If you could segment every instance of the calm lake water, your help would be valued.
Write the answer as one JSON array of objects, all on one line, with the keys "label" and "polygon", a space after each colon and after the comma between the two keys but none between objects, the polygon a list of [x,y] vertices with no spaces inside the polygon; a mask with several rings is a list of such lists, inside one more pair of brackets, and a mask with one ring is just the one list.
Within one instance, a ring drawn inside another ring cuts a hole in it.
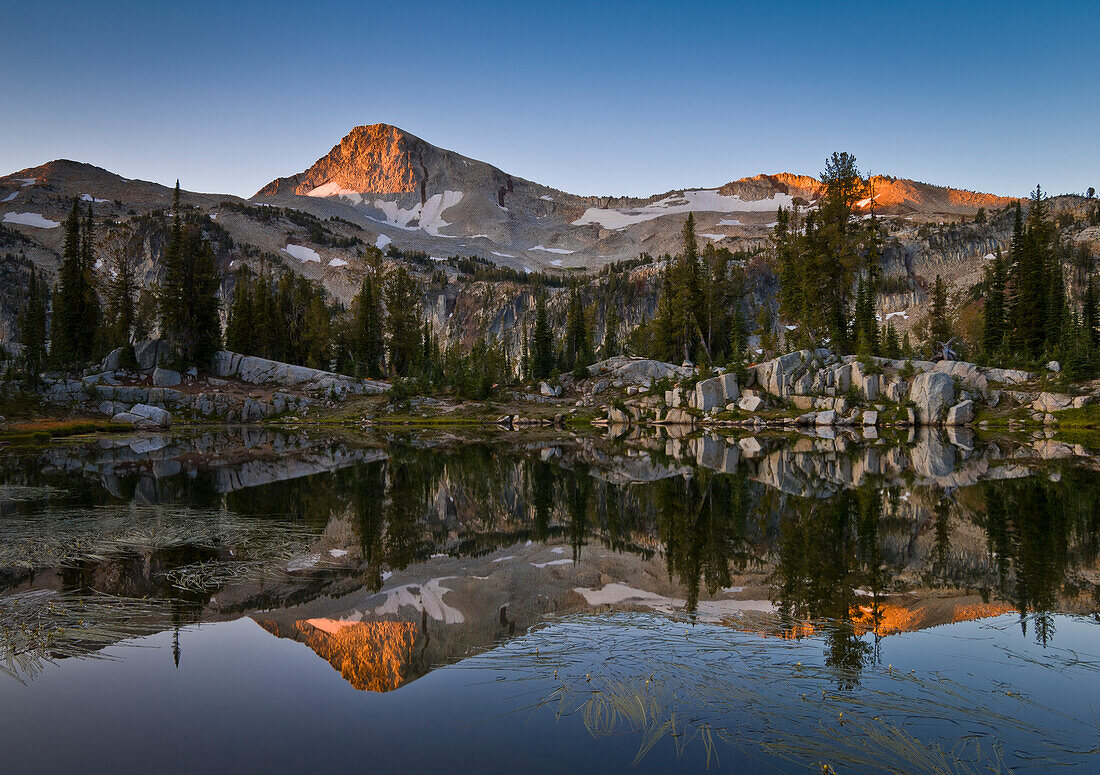
[{"label": "calm lake water", "polygon": [[1100,771],[1100,473],[1089,447],[1048,439],[1017,440],[923,431],[903,437],[677,438],[638,432],[620,437],[434,431],[390,436],[345,436],[238,429],[206,433],[118,436],[0,452],[0,759],[4,772],[316,772],[324,768],[375,772],[822,772],[919,772]]}]

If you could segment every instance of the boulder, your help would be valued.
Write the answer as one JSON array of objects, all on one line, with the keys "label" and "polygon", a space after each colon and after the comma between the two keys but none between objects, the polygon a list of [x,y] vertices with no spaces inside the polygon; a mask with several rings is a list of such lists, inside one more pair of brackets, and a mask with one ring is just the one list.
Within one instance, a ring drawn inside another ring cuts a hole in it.
[{"label": "boulder", "polygon": [[139,369],[148,370],[155,368],[161,358],[167,354],[167,342],[159,339],[155,339],[139,342],[134,345],[134,353]]},{"label": "boulder", "polygon": [[696,386],[694,398],[694,407],[704,412],[710,412],[724,407],[726,400],[724,388],[722,381],[724,377],[718,377],[701,381]]},{"label": "boulder", "polygon": [[179,372],[174,370],[162,368],[158,366],[153,370],[152,382],[154,386],[163,387],[169,387],[181,384],[181,376]]},{"label": "boulder", "polygon": [[1064,410],[1073,406],[1074,399],[1071,395],[1044,392],[1039,394],[1036,400],[1032,403],[1032,408],[1041,412],[1048,412]]},{"label": "boulder", "polygon": [[102,363],[103,370],[110,372],[118,371],[121,367],[122,356],[124,348],[118,347],[111,351],[104,359]]},{"label": "boulder", "polygon": [[948,411],[945,424],[949,426],[957,426],[966,425],[972,422],[974,418],[974,405],[972,401],[966,400],[951,407]]},{"label": "boulder", "polygon": [[815,424],[819,426],[830,426],[836,424],[837,415],[835,410],[828,410],[817,413],[815,420]]},{"label": "boulder", "polygon": [[764,400],[757,395],[743,397],[736,403],[739,410],[750,412],[756,412],[761,410],[765,404]]},{"label": "boulder", "polygon": [[663,421],[664,423],[672,425],[694,425],[694,417],[682,409],[678,408],[672,408],[667,413]]},{"label": "boulder", "polygon": [[937,371],[920,373],[914,378],[910,391],[910,399],[916,406],[917,418],[922,424],[930,425],[942,422],[947,409],[955,403],[956,390],[953,378],[945,373]]},{"label": "boulder", "polygon": [[1056,361],[1051,361],[1046,364],[1046,368],[1050,371],[1058,374],[1061,370],[1060,362]]},{"label": "boulder", "polygon": [[609,407],[607,419],[609,424],[618,425],[630,424],[630,416],[624,411],[616,407]]},{"label": "boulder", "polygon": [[552,386],[544,381],[540,383],[540,391],[541,395],[552,397],[559,397],[561,394],[561,386]]},{"label": "boulder", "polygon": [[171,425],[172,417],[166,410],[145,404],[136,404],[127,411],[118,413],[111,419],[115,422],[129,424],[136,428],[163,428]]},{"label": "boulder", "polygon": [[862,418],[862,424],[865,426],[873,426],[877,424],[878,418],[878,412],[874,410],[868,410],[863,413]]}]

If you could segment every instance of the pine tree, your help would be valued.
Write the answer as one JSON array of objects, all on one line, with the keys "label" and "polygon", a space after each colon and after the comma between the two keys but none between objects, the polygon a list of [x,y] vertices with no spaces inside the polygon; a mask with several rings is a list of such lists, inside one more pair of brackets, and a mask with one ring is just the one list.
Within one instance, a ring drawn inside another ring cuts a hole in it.
[{"label": "pine tree", "polygon": [[1083,325],[1091,343],[1095,346],[1100,345],[1100,293],[1098,293],[1096,275],[1089,275],[1083,297]]},{"label": "pine tree", "polygon": [[82,307],[82,323],[88,343],[88,357],[96,357],[96,344],[101,335],[102,316],[99,297],[97,289],[94,221],[90,203],[87,208],[81,235],[81,266],[84,278],[83,283],[84,300]]},{"label": "pine tree", "polygon": [[254,350],[258,336],[254,316],[254,307],[251,274],[246,268],[237,274],[232,304],[229,311],[226,330],[226,346],[230,351],[243,354],[255,354]]},{"label": "pine tree", "polygon": [[983,329],[983,348],[987,358],[992,358],[1001,352],[1004,343],[1006,326],[1005,317],[1006,289],[1007,276],[1004,258],[998,249],[985,275],[986,294],[984,306]]},{"label": "pine tree", "polygon": [[90,244],[82,241],[81,216],[79,201],[74,199],[70,213],[65,223],[65,234],[62,265],[59,274],[58,288],[54,301],[51,342],[51,359],[60,366],[78,365],[92,358],[96,329],[87,327],[90,316],[87,306],[90,296],[94,295],[94,288],[89,288],[89,274],[85,269],[86,251],[91,252]]},{"label": "pine tree", "polygon": [[602,356],[604,359],[613,357],[619,354],[619,341],[618,336],[621,323],[616,304],[610,303],[606,316],[605,323],[605,330],[602,348]]},{"label": "pine tree", "polygon": [[934,352],[939,352],[941,345],[946,344],[952,338],[952,331],[948,316],[948,295],[946,285],[941,275],[937,275],[932,289],[932,302],[930,322],[930,344]]},{"label": "pine tree", "polygon": [[173,198],[173,220],[164,257],[164,279],[158,295],[161,334],[168,342],[173,361],[180,366],[206,366],[221,345],[221,332],[217,293],[220,283],[212,248],[196,223],[184,226],[180,203],[180,188],[177,180]]},{"label": "pine tree", "polygon": [[896,328],[892,322],[887,322],[885,329],[883,348],[885,357],[892,359],[897,359],[901,357],[902,353],[902,346],[899,340]]},{"label": "pine tree", "polygon": [[553,369],[553,342],[544,292],[539,294],[536,298],[536,319],[531,344],[531,355],[532,377],[537,380],[543,380],[549,377]]},{"label": "pine tree", "polygon": [[406,376],[413,365],[420,343],[420,291],[405,267],[399,265],[387,273],[384,286],[384,295],[387,318],[386,322],[387,342],[391,372],[398,376]]},{"label": "pine tree", "polygon": [[361,375],[379,379],[382,375],[382,367],[385,351],[385,341],[383,329],[379,282],[376,272],[372,268],[364,279],[359,293],[353,302],[355,358],[358,363]]},{"label": "pine tree", "polygon": [[22,357],[24,371],[32,380],[36,380],[44,367],[46,359],[46,313],[49,291],[45,281],[39,279],[32,265],[28,286],[27,300],[18,322],[20,340],[24,348]]},{"label": "pine tree", "polygon": [[105,275],[103,282],[105,309],[105,338],[109,347],[130,348],[137,321],[137,300],[139,289],[136,271],[140,241],[130,229],[122,229],[112,234],[106,248]]}]

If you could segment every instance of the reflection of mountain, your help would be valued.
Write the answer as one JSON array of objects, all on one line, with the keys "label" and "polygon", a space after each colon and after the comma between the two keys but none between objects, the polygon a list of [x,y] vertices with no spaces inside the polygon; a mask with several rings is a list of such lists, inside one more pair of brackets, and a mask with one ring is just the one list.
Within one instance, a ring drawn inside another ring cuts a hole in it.
[{"label": "reflection of mountain", "polygon": [[357,689],[379,692],[392,691],[418,675],[413,670],[414,647],[418,629],[413,623],[387,621],[357,622],[320,618],[294,621],[290,628],[272,619],[258,619],[259,624],[276,636],[290,638],[304,643],[341,673],[348,682]]},{"label": "reflection of mountain", "polygon": [[[833,437],[730,439],[638,433],[619,439],[508,436],[491,442],[445,437],[364,448],[282,434],[114,437],[97,444],[56,446],[7,458],[0,475],[0,587],[7,592],[92,589],[102,593],[183,598],[203,608],[203,618],[222,619],[257,610],[269,631],[306,643],[357,686],[389,688],[556,617],[612,608],[664,612],[772,635],[807,635],[821,619],[846,623],[833,646],[837,665],[863,660],[859,640],[1017,610],[1023,618],[1052,612],[1092,613],[1099,607],[1100,479],[1073,459],[1081,449],[1048,440],[1027,444],[924,433],[894,444],[842,430]],[[1051,629],[1038,619],[1033,632],[1047,640]]]}]

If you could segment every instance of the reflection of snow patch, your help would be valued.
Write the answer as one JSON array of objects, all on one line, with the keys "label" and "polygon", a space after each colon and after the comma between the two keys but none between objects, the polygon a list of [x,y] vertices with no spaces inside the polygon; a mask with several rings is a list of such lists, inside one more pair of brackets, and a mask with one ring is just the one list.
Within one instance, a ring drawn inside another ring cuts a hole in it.
[{"label": "reflection of snow patch", "polygon": [[312,197],[327,197],[338,196],[343,197],[349,200],[354,204],[360,204],[362,201],[362,196],[357,192],[340,187],[338,183],[334,182],[328,182],[309,191],[306,195]]},{"label": "reflection of snow patch", "polygon": [[544,568],[550,566],[556,566],[573,564],[573,560],[568,558],[541,563],[532,563],[530,564],[537,568]]},{"label": "reflection of snow patch", "polygon": [[346,556],[348,553],[348,551],[343,549],[330,549],[329,552],[330,555],[335,558],[340,558]]},{"label": "reflection of snow patch", "polygon": [[451,590],[441,586],[441,582],[455,577],[435,578],[422,585],[407,584],[385,592],[387,600],[375,609],[375,615],[397,614],[402,607],[408,606],[423,610],[434,619],[449,624],[461,623],[465,620],[461,611],[444,603],[443,595]]},{"label": "reflection of snow patch", "polygon": [[533,251],[540,251],[558,254],[571,254],[575,252],[571,250],[556,248],[545,247],[541,245],[537,245],[529,249]]},{"label": "reflection of snow patch", "polygon": [[377,239],[375,245],[378,249],[383,250],[392,242],[391,238],[388,235],[380,234]]},{"label": "reflection of snow patch", "polygon": [[491,562],[496,563],[503,562],[509,560],[515,559],[517,557],[514,555],[509,555],[511,556],[506,556],[495,559]]},{"label": "reflection of snow patch", "polygon": [[[620,583],[609,583],[601,589],[575,588],[574,591],[583,596],[589,605],[627,605],[642,606],[669,613],[684,609],[687,601],[667,597],[643,590],[636,589]],[[716,600],[716,601],[698,601],[696,612],[701,616],[719,618],[749,611],[771,612],[775,610],[772,602],[764,600]]]},{"label": "reflection of snow patch", "polygon": [[321,259],[318,253],[312,249],[301,245],[288,244],[283,251],[303,262],[315,262],[320,263]]},{"label": "reflection of snow patch", "polygon": [[36,213],[16,213],[13,212],[4,214],[3,223],[9,223],[47,229],[58,227],[60,223],[45,218],[41,215]]},{"label": "reflection of snow patch", "polygon": [[555,547],[550,550],[552,554],[563,554],[566,552],[565,551],[564,547]]},{"label": "reflection of snow patch", "polygon": [[598,224],[609,229],[621,228],[657,218],[666,215],[690,212],[773,212],[780,206],[791,206],[794,200],[790,195],[778,194],[766,199],[750,201],[743,200],[737,195],[729,196],[719,195],[716,189],[685,191],[683,195],[673,194],[651,204],[636,208],[589,208],[572,225]]},{"label": "reflection of snow patch", "polygon": [[320,554],[313,554],[294,558],[286,565],[286,571],[291,572],[306,570],[315,566],[320,560]]}]

